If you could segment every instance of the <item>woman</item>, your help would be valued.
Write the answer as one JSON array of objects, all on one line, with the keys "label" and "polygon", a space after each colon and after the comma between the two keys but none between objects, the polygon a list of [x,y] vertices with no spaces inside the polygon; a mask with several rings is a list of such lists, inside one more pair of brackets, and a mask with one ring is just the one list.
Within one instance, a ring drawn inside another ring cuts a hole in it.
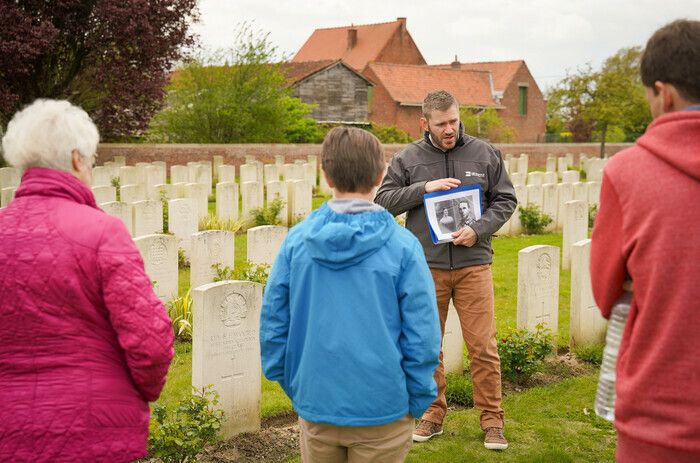
[{"label": "woman", "polygon": [[126,462],[145,456],[149,421],[148,402],[158,399],[173,353],[173,332],[166,312],[151,287],[140,256],[123,223],[98,209],[90,188],[92,167],[99,138],[97,129],[84,111],[66,101],[38,100],[14,116],[3,139],[4,159],[24,173],[13,203],[0,211],[0,420],[0,461],[26,462]]}]

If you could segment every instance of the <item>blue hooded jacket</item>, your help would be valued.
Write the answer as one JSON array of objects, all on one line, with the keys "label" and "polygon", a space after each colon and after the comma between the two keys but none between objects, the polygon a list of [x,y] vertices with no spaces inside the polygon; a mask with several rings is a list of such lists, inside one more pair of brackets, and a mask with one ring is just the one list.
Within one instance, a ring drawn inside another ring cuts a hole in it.
[{"label": "blue hooded jacket", "polygon": [[325,203],[301,223],[291,229],[277,256],[268,281],[262,306],[260,335],[263,372],[268,379],[278,381],[291,399],[298,414],[307,421],[343,426],[369,426],[389,423],[409,414],[419,418],[436,397],[437,392],[433,374],[438,365],[441,338],[434,286],[420,243],[411,232],[398,225],[386,210],[370,211],[356,214],[336,213]]}]

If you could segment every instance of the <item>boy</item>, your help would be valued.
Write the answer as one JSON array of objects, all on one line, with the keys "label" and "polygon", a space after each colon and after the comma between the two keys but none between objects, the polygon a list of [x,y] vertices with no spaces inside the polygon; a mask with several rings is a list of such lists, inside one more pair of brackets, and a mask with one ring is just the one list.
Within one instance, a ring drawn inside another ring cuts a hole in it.
[{"label": "boy", "polygon": [[441,340],[434,285],[419,242],[409,231],[396,224],[391,214],[372,202],[373,191],[381,182],[384,170],[383,152],[379,141],[367,131],[341,126],[330,131],[322,146],[322,170],[335,197],[291,229],[279,252],[268,281],[262,307],[260,336],[263,369],[267,378],[279,382],[291,400],[300,418],[302,462],[379,461],[403,461],[410,447],[414,417],[420,417],[435,398],[437,390],[432,376],[437,366]]}]

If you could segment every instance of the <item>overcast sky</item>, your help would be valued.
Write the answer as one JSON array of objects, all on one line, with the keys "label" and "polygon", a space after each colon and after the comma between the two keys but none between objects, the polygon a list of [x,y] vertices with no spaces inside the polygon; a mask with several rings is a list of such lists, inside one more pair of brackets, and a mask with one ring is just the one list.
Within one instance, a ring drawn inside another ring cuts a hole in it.
[{"label": "overcast sky", "polygon": [[461,62],[467,62],[524,59],[542,90],[555,83],[582,64],[590,63],[596,68],[607,57],[624,47],[643,45],[655,29],[677,18],[700,19],[700,0],[467,0],[447,2],[402,0],[332,0],[320,2],[301,0],[270,2],[258,0],[200,0],[201,21],[193,27],[203,46],[210,48],[231,47],[237,23],[250,22],[257,29],[270,33],[271,42],[291,58],[316,28],[332,27],[393,21],[398,17],[407,17],[407,28],[428,64],[450,63],[456,54]]}]

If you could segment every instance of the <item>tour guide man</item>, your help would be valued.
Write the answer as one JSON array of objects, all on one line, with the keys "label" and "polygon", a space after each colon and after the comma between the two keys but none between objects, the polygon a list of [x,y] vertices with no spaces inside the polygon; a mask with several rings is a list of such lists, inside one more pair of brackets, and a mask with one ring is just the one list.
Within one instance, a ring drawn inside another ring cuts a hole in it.
[{"label": "tour guide man", "polygon": [[[517,204],[514,189],[505,169],[499,150],[485,142],[465,134],[460,123],[458,101],[448,92],[440,90],[429,93],[424,100],[420,122],[425,138],[409,145],[393,157],[384,180],[374,201],[396,215],[407,212],[406,227],[416,235],[421,242],[435,283],[437,303],[443,336],[450,298],[454,302],[469,355],[475,407],[481,410],[480,423],[485,433],[484,444],[487,449],[502,450],[509,446],[503,434],[504,413],[501,407],[501,384],[500,363],[495,335],[494,298],[491,268],[492,256],[491,237],[511,216]],[[453,232],[454,242],[434,245],[431,239],[423,203],[424,193],[447,190],[466,185],[480,185],[482,218]],[[424,414],[413,433],[413,441],[422,442],[442,433],[442,424],[447,410],[442,352],[439,366],[434,375],[438,388],[438,397]]]}]

